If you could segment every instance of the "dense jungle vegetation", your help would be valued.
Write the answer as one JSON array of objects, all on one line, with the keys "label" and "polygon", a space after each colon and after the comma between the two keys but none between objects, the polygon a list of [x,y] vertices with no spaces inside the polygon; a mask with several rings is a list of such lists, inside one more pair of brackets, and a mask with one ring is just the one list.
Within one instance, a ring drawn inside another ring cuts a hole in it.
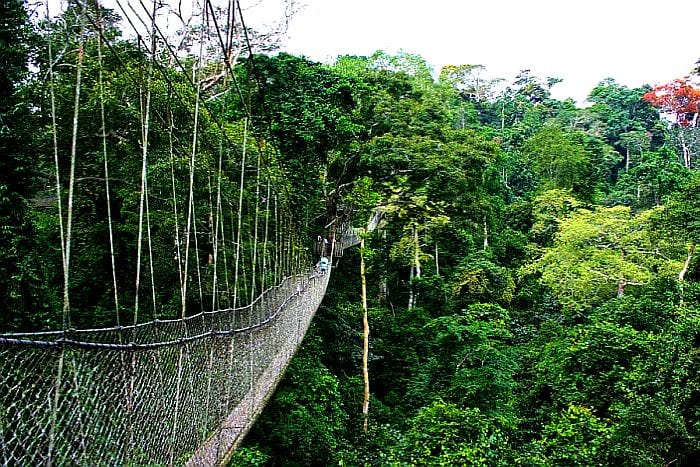
[{"label": "dense jungle vegetation", "polygon": [[[536,77],[525,69],[511,82],[484,80],[482,65],[445,66],[437,77],[420,56],[379,52],[370,57],[342,56],[331,66],[282,53],[251,55],[232,70],[245,101],[226,98],[226,80],[213,81],[207,99],[226,126],[221,128],[202,116],[203,158],[215,160],[218,131],[240,139],[242,120],[249,110],[260,140],[276,147],[280,184],[286,184],[310,247],[330,219],[341,216],[361,228],[374,213],[382,213],[381,227],[365,234],[365,248],[348,249],[334,266],[329,292],[283,382],[232,462],[236,465],[550,465],[691,466],[700,464],[700,266],[695,248],[700,236],[700,132],[698,121],[699,90],[686,77],[663,86],[631,89],[608,77],[590,91],[588,108],[550,97],[558,79]],[[46,47],[54,43],[57,61],[76,62],[76,51],[29,22],[20,3],[4,3],[0,42],[0,319],[4,330],[39,329],[59,325],[61,278],[46,257],[57,254],[54,220],[44,203],[50,170],[39,161],[52,161]],[[108,143],[119,208],[115,222],[136,215],[132,174],[139,171],[139,128],[117,120],[139,96],[131,80],[143,79],[148,57],[135,42],[120,38],[115,19],[105,12],[113,45],[101,63],[85,57],[82,138],[94,147],[77,173],[91,189],[77,202],[79,229],[93,238],[106,236],[102,186],[84,174],[101,165],[100,100],[113,118]],[[80,250],[74,288],[85,291],[73,306],[86,311],[82,321],[97,326],[110,301],[109,257]],[[190,108],[178,97],[187,93],[186,77],[174,67],[153,80],[153,106],[181,126],[190,125]],[[370,399],[368,426],[363,430],[361,254],[367,267]],[[51,82],[59,119],[71,119],[75,67],[55,65]],[[154,125],[151,152],[168,154],[167,125]],[[154,169],[153,191],[170,192],[170,166]],[[132,257],[135,232],[123,231],[117,257]],[[152,205],[154,226],[172,224],[165,201],[162,212]],[[180,141],[181,168],[187,166],[188,141]],[[103,99],[98,99],[97,73],[106,75]],[[61,20],[66,30],[76,23],[70,9]],[[67,135],[58,135],[61,152],[71,146]],[[96,47],[97,36],[86,35],[85,48]],[[197,196],[208,197],[203,174]],[[172,245],[170,228],[156,233]],[[173,274],[158,274],[164,285],[173,281]],[[128,276],[127,265],[116,264],[121,276]],[[160,302],[175,300],[164,291]],[[211,63],[211,77],[222,70]]]},{"label": "dense jungle vegetation", "polygon": [[380,228],[367,234],[363,256],[367,265],[370,333],[369,374],[371,393],[368,429],[363,430],[362,329],[360,251],[348,250],[335,268],[327,297],[286,377],[236,458],[235,465],[696,465],[700,460],[700,270],[695,252],[700,202],[698,105],[700,92],[683,79],[662,87],[630,89],[607,78],[591,91],[587,109],[550,98],[550,90],[557,80],[539,79],[526,70],[504,87],[480,79],[480,65],[445,67],[436,80],[422,58],[405,53],[393,57],[378,51],[373,57],[342,57],[331,67],[287,55],[255,58],[268,83],[264,97],[283,156],[306,173],[320,174],[326,199],[337,197],[359,227],[378,209],[385,215]]}]

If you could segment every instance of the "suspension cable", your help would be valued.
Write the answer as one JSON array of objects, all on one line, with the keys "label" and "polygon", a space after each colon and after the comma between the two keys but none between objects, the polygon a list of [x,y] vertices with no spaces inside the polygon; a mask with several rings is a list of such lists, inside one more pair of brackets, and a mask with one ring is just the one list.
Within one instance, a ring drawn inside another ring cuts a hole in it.
[{"label": "suspension cable", "polygon": [[178,207],[178,203],[176,193],[175,168],[174,157],[173,140],[174,118],[172,109],[169,109],[168,129],[169,143],[169,149],[171,176],[172,196],[172,206],[174,218],[175,235],[176,257],[178,269],[178,278],[180,287],[181,309],[184,311],[186,299],[186,288],[184,284],[184,279],[182,265],[180,233]]},{"label": "suspension cable", "polygon": [[275,283],[279,283],[283,274],[281,274],[281,269],[280,260],[282,248],[281,239],[281,224],[279,220],[279,216],[278,197],[276,193],[274,199],[275,221],[275,245],[274,256],[275,264],[274,269],[275,279]]},{"label": "suspension cable", "polygon": [[[182,305],[182,318],[186,313],[186,299],[188,282],[189,258],[191,230],[193,222],[194,210],[194,179],[197,145],[201,86],[197,85],[196,90],[196,96],[194,116],[194,123],[192,141],[192,150],[190,156],[190,161],[188,205],[187,207],[188,211],[186,224],[185,237],[185,258],[183,284],[184,284],[184,299]],[[196,73],[196,64],[193,64],[192,70],[193,78],[193,83]],[[200,40],[200,48],[199,63],[201,67],[202,47]]]},{"label": "suspension cable", "polygon": [[204,311],[204,307],[203,290],[201,272],[201,262],[199,253],[200,251],[198,241],[198,235],[196,219],[196,212],[193,205],[193,213],[192,228],[194,241],[195,261],[198,288],[200,311]]},{"label": "suspension cable", "polygon": [[215,310],[217,306],[218,290],[218,261],[219,239],[219,226],[221,222],[221,186],[222,170],[223,148],[222,140],[220,139],[219,157],[217,171],[216,204],[216,209],[212,221],[212,233],[213,237],[212,244],[213,263],[212,310]]},{"label": "suspension cable", "polygon": [[238,290],[239,270],[241,243],[242,215],[243,197],[244,184],[245,166],[247,150],[248,124],[248,119],[246,118],[244,121],[243,148],[241,161],[239,193],[238,208],[238,222],[236,234],[236,251],[235,260],[234,283],[234,300],[233,304],[234,308],[238,306]]},{"label": "suspension cable", "polygon": [[[74,114],[74,126],[71,155],[71,166],[67,220],[68,224],[64,236],[63,216],[61,206],[61,200],[60,173],[58,159],[57,133],[53,65],[51,43],[52,39],[49,34],[48,41],[51,104],[52,110],[52,124],[54,147],[54,155],[56,167],[56,185],[59,207],[59,221],[64,282],[63,295],[62,330],[68,329],[70,308],[69,297],[69,256],[72,203],[74,180],[75,154],[74,150],[77,130],[77,117],[80,94],[79,88],[82,59],[83,24],[81,20],[78,60],[76,71],[76,92]],[[54,379],[49,426],[49,440],[47,466],[53,466],[53,453],[55,444],[59,398],[63,375],[63,363],[66,349],[62,349],[58,363],[56,375]],[[48,1],[46,5],[47,24],[50,24],[50,15]]]},{"label": "suspension cable", "polygon": [[[220,214],[220,219],[219,221],[221,229],[221,242],[223,246],[222,250],[224,266],[224,281],[226,289],[226,306],[231,307],[230,294],[229,271],[228,273],[229,266],[227,257],[226,228],[225,217],[222,202],[222,198],[220,194],[218,201],[218,207]],[[224,169],[220,163],[219,172],[219,178],[220,180]]]},{"label": "suspension cable", "polygon": [[153,314],[153,320],[158,318],[155,282],[155,276],[153,256],[153,250],[151,230],[149,199],[148,193],[149,193],[147,180],[146,178],[145,185],[146,190],[145,203],[146,221],[147,239],[149,262],[150,277]]},{"label": "suspension cable", "polygon": [[[150,116],[151,89],[153,70],[153,62],[155,61],[156,43],[154,30],[155,26],[155,13],[156,3],[154,2],[153,6],[154,10],[151,33],[151,55],[149,63],[146,85],[146,93],[145,100],[141,96],[141,127],[142,133],[141,137],[142,155],[141,182],[141,186],[139,206],[139,222],[137,242],[137,255],[134,314],[134,325],[138,322],[141,269],[143,231],[145,200],[147,188],[148,146]],[[140,94],[142,95],[144,89],[140,88]]]},{"label": "suspension cable", "polygon": [[99,32],[98,37],[98,45],[97,49],[99,66],[98,69],[98,79],[100,98],[100,113],[102,128],[102,147],[104,167],[106,200],[108,220],[108,227],[113,287],[116,321],[117,325],[120,325],[120,314],[118,293],[113,230],[113,220],[112,216],[110,187],[107,148],[107,131],[105,113],[105,100],[103,70],[103,57],[102,53],[103,41],[103,24],[99,5],[97,5],[97,24]]},{"label": "suspension cable", "polygon": [[78,129],[81,91],[82,68],[84,57],[84,47],[85,25],[81,14],[80,20],[79,39],[77,60],[76,67],[76,86],[74,96],[74,108],[72,124],[71,152],[67,214],[65,244],[65,264],[64,285],[63,326],[64,330],[70,327],[70,296],[69,298],[71,247],[74,197],[75,179],[75,173],[77,154]]},{"label": "suspension cable", "polygon": [[263,243],[264,247],[262,259],[262,273],[261,290],[265,290],[267,286],[268,262],[269,249],[268,245],[269,235],[270,202],[271,186],[271,178],[268,170],[267,177],[267,188],[265,200],[265,214],[264,237],[264,241]]},{"label": "suspension cable", "polygon": [[[55,171],[55,185],[57,200],[61,256],[64,281],[67,281],[68,273],[68,265],[66,259],[66,243],[65,239],[66,235],[63,217],[61,180],[60,173],[58,143],[58,135],[56,113],[57,115],[56,105],[54,75],[51,30],[50,28],[47,34],[48,38],[48,45],[49,87],[51,106],[51,125]],[[67,324],[65,316],[66,307],[65,302],[66,293],[65,288],[67,286],[64,282],[64,303],[62,323],[62,329],[67,329]],[[49,2],[46,2],[46,23],[49,28],[51,24],[50,19]]]},{"label": "suspension cable", "polygon": [[255,207],[253,239],[253,254],[251,259],[252,271],[250,297],[250,301],[253,301],[256,292],[257,280],[256,282],[257,264],[258,238],[259,222],[260,196],[260,180],[261,156],[259,150],[258,154],[256,170],[256,184]]}]

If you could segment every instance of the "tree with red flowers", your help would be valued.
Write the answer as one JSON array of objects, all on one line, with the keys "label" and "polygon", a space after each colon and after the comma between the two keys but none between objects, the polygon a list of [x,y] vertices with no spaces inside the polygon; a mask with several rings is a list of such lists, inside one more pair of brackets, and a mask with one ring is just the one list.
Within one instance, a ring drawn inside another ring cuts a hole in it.
[{"label": "tree with red flowers", "polygon": [[700,102],[700,90],[691,84],[689,77],[676,79],[666,84],[657,86],[643,96],[643,100],[657,107],[663,112],[674,116],[679,129],[678,134],[680,143],[683,153],[683,159],[686,167],[691,168],[693,146],[697,145],[697,133]]},{"label": "tree with red flowers", "polygon": [[659,108],[664,112],[674,115],[679,126],[684,127],[696,127],[698,123],[698,110],[700,103],[700,89],[694,87],[689,81],[689,76],[681,79],[676,79],[666,84],[657,86],[642,96],[645,101]]}]

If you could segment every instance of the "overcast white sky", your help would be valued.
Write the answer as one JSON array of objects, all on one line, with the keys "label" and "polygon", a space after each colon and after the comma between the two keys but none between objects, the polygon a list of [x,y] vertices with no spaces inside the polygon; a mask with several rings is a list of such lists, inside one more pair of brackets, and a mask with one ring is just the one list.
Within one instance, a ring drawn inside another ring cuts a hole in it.
[{"label": "overcast white sky", "polygon": [[[520,69],[530,68],[533,74],[543,78],[549,76],[563,78],[564,82],[554,87],[553,93],[557,98],[571,97],[581,102],[598,82],[607,77],[634,88],[645,83],[658,84],[686,75],[700,57],[700,0],[362,0],[302,0],[307,6],[294,16],[283,45],[285,50],[317,61],[332,62],[336,56],[345,54],[368,55],[379,49],[392,53],[401,50],[423,56],[436,72],[445,64],[483,64],[491,77],[501,77],[511,81]],[[262,0],[256,9],[275,9],[274,0]]]}]

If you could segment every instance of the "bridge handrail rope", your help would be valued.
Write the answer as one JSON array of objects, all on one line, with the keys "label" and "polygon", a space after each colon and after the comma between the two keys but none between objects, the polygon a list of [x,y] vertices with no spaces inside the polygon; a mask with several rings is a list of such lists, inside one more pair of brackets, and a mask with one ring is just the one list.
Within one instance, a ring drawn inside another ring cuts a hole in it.
[{"label": "bridge handrail rope", "polygon": [[[300,274],[285,277],[281,283],[270,287],[261,294],[250,304],[236,308],[228,308],[212,311],[204,311],[184,318],[168,319],[156,319],[134,325],[87,329],[73,329],[24,333],[10,333],[0,334],[0,345],[19,345],[43,347],[57,347],[63,345],[69,345],[86,348],[139,349],[154,348],[191,341],[211,335],[227,335],[235,333],[239,333],[262,326],[274,319],[288,304],[290,300],[297,296],[309,287],[312,279],[316,279],[319,275],[314,273],[309,275]],[[114,344],[85,339],[77,340],[69,337],[86,334],[96,336],[111,333],[108,337],[112,338],[114,333],[128,333],[136,329],[153,328],[159,328],[171,324],[179,324],[209,317],[215,318],[225,313],[239,313],[249,310],[262,303],[265,297],[294,279],[298,280],[306,277],[309,280],[304,283],[302,290],[297,289],[286,297],[265,319],[248,326],[229,329],[215,329],[193,336],[189,336],[163,341],[150,341],[130,342],[126,344]],[[53,340],[46,339],[53,336]]]},{"label": "bridge handrail rope", "polygon": [[[307,290],[312,284],[312,280],[318,279],[322,275],[316,273],[309,275],[296,275],[285,279],[285,283],[288,279],[308,277],[302,286],[289,295],[264,319],[247,326],[229,329],[214,329],[198,334],[164,341],[144,342],[130,342],[126,344],[117,344],[92,340],[81,340],[71,339],[70,336],[86,333],[94,334],[111,333],[115,332],[126,333],[136,328],[153,327],[158,327],[169,324],[178,324],[207,316],[219,315],[225,312],[239,312],[250,309],[263,300],[265,295],[260,295],[254,302],[244,307],[224,309],[215,311],[206,311],[184,318],[165,320],[155,320],[135,325],[93,329],[80,329],[60,331],[51,331],[31,333],[16,333],[0,334],[0,345],[10,345],[49,348],[53,347],[70,346],[78,348],[86,348],[118,350],[144,350],[192,342],[206,337],[217,336],[228,336],[233,334],[244,333],[266,325],[276,319],[290,304],[292,300]],[[29,339],[33,337],[44,337],[47,336],[62,336],[54,340],[47,340]],[[281,287],[281,284],[269,288],[265,294]]]},{"label": "bridge handrail rope", "polygon": [[[177,340],[170,345],[152,346],[74,345],[71,341],[34,347],[7,342],[0,346],[0,385],[6,389],[0,396],[3,423],[0,427],[0,457],[7,465],[75,465],[169,465],[187,463],[191,465],[219,465],[241,440],[279,381],[291,357],[295,352],[325,292],[329,277],[328,273],[297,276],[295,281],[288,281],[290,292],[270,317],[257,325],[246,329],[207,333]],[[46,420],[52,420],[51,446],[47,447]],[[29,384],[19,384],[27,373],[35,376]],[[56,387],[54,375],[57,371],[64,375]],[[125,413],[124,400],[135,402]],[[175,402],[180,406],[179,416],[171,408]],[[60,394],[47,405],[46,396]]]},{"label": "bridge handrail rope", "polygon": [[319,295],[315,295],[315,301],[306,304],[300,309],[296,319],[296,333],[291,336],[282,336],[279,350],[251,388],[232,411],[228,413],[215,432],[208,437],[185,463],[186,467],[215,466],[226,465],[233,452],[251,427],[253,422],[274,392],[275,388],[282,378],[285,370],[304,336],[327,287],[331,271],[318,275],[319,291],[324,291]]}]

